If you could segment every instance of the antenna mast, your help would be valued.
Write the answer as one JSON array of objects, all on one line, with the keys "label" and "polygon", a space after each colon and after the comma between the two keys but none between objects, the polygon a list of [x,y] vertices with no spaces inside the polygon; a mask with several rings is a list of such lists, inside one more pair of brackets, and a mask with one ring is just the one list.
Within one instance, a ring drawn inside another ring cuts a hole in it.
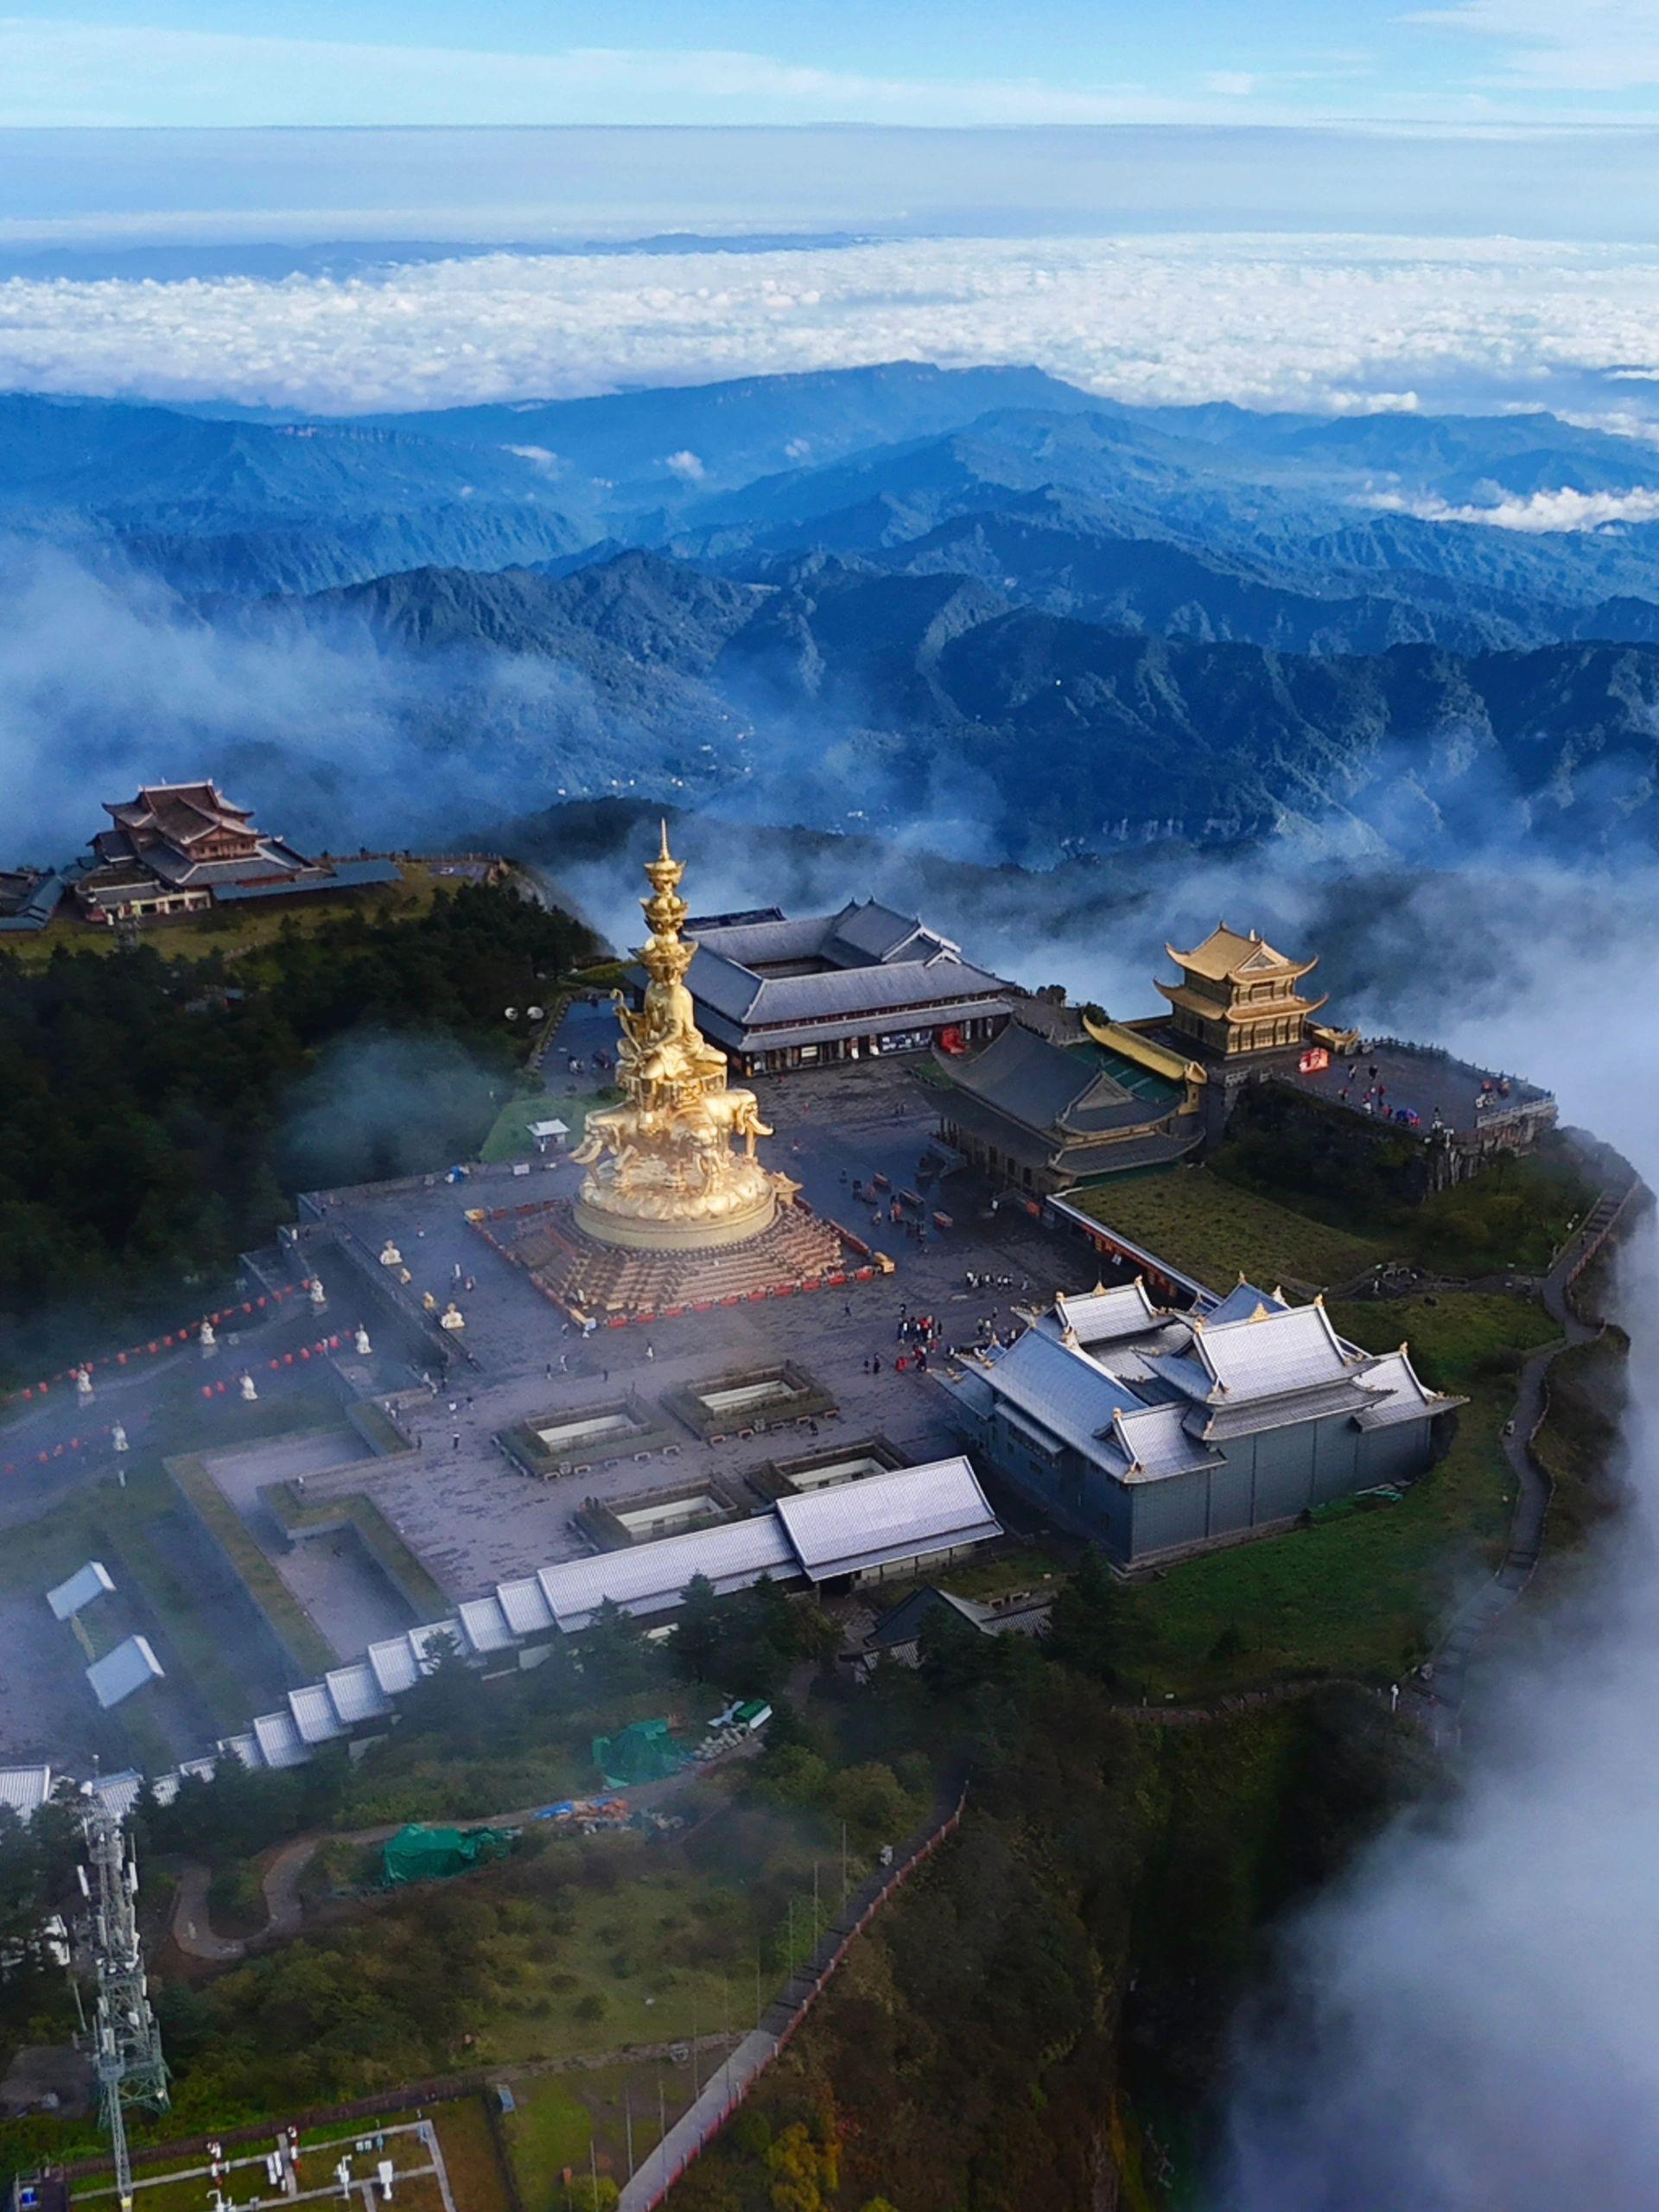
[{"label": "antenna mast", "polygon": [[168,2075],[157,2024],[150,2004],[136,1913],[137,1863],[118,1817],[94,1799],[83,1815],[89,1864],[81,1881],[88,1900],[87,1937],[96,1982],[96,2017],[92,2036],[93,2062],[100,2091],[101,2120],[111,2138],[120,2212],[132,2212],[134,2189],[126,2128],[126,2107],[143,2104],[162,2111],[168,2106]]}]

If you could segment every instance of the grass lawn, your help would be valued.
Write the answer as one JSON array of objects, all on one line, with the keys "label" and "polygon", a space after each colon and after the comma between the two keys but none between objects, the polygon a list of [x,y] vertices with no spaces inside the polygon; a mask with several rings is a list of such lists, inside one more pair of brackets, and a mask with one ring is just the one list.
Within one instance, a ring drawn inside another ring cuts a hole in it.
[{"label": "grass lawn", "polygon": [[[1491,1571],[1507,1539],[1514,1482],[1502,1452],[1501,1432],[1513,1408],[1514,1373],[1526,1351],[1552,1340],[1557,1332],[1541,1307],[1525,1298],[1453,1293],[1428,1299],[1333,1305],[1331,1318],[1341,1334],[1372,1351],[1391,1350],[1406,1338],[1426,1382],[1469,1397],[1447,1455],[1396,1504],[1360,1511],[1172,1567],[1162,1579],[1140,1586],[1130,1599],[1131,1674],[1143,1677],[1154,1697],[1308,1669],[1394,1676],[1422,1656],[1465,1575]],[[1235,1630],[1240,1648],[1215,1658],[1217,1639]]]},{"label": "grass lawn", "polygon": [[1280,1285],[1312,1290],[1344,1282],[1391,1254],[1380,1242],[1332,1228],[1236,1186],[1198,1167],[1179,1167],[1159,1175],[1123,1179],[1096,1188],[1069,1194],[1069,1201],[1185,1273],[1224,1293],[1242,1274],[1267,1290]]},{"label": "grass lawn", "polygon": [[563,1895],[556,1932],[531,1946],[514,1936],[499,1942],[493,1968],[502,1999],[479,2031],[478,2057],[483,2064],[512,2064],[630,2044],[681,2039],[753,2024],[755,1972],[751,1910],[742,1892],[690,1872],[677,1857],[643,1844],[618,1854],[618,1880],[609,1890],[585,1882]]},{"label": "grass lawn", "polygon": [[[1498,1439],[1512,1401],[1507,1383],[1474,1384],[1449,1453],[1398,1503],[1187,1560],[1134,1592],[1130,1610],[1132,1646],[1126,1668],[1154,1697],[1247,1684],[1263,1676],[1313,1671],[1393,1677],[1423,1656],[1463,1578],[1491,1571],[1506,1540],[1514,1486]],[[1219,1637],[1235,1630],[1243,1648],[1212,1658]]]},{"label": "grass lawn", "polygon": [[587,2172],[594,2124],[587,2105],[575,2094],[569,2077],[550,2074],[513,2083],[517,2108],[505,2122],[512,2159],[527,2206],[552,2205],[566,2167]]},{"label": "grass lawn", "polygon": [[1373,1352],[1390,1351],[1407,1341],[1418,1371],[1428,1386],[1460,1393],[1484,1378],[1499,1380],[1518,1369],[1526,1352],[1555,1340],[1560,1333],[1543,1307],[1535,1300],[1514,1294],[1458,1293],[1387,1301],[1332,1301],[1327,1312],[1338,1334]]},{"label": "grass lawn", "polygon": [[[251,1692],[226,1658],[224,1630],[201,1606],[190,1580],[175,1563],[167,1521],[181,1510],[179,1497],[157,1467],[142,1463],[134,1468],[124,1491],[107,1478],[58,1503],[48,1515],[9,1531],[0,1563],[0,1580],[5,1586],[40,1592],[65,1578],[90,1558],[103,1558],[118,1585],[133,1584],[159,1621],[172,1659],[182,1667],[219,1725],[228,1732],[246,1725]],[[64,1667],[83,1664],[67,1630],[48,1625],[64,1640]],[[120,1716],[130,1729],[140,1723],[141,1706]],[[89,1630],[95,1627],[96,1608],[86,1617]],[[167,1755],[159,1765],[174,1764]]]},{"label": "grass lawn", "polygon": [[536,1144],[527,1133],[530,1123],[558,1118],[569,1125],[568,1147],[580,1143],[589,1112],[601,1106],[614,1103],[622,1095],[618,1090],[607,1088],[574,1096],[556,1096],[543,1090],[515,1096],[503,1106],[480,1150],[480,1158],[486,1165],[536,1155]]},{"label": "grass lawn", "polygon": [[988,1601],[1014,1592],[1040,1589],[1046,1580],[1056,1584],[1071,1571],[1077,1548],[1059,1543],[1049,1547],[1039,1542],[1007,1546],[944,1569],[936,1578],[938,1586],[961,1597]]},{"label": "grass lawn", "polygon": [[[142,930],[141,941],[168,958],[202,959],[216,950],[232,959],[272,942],[289,923],[307,933],[352,910],[377,918],[414,918],[429,908],[437,896],[455,888],[453,880],[437,877],[424,862],[403,862],[403,882],[374,887],[315,903],[249,902],[244,906],[212,910],[205,916]],[[116,931],[76,919],[67,903],[65,908],[43,931],[7,937],[4,950],[25,967],[46,963],[59,948],[109,955],[121,949]]]},{"label": "grass lawn", "polygon": [[[505,2122],[512,2158],[526,2207],[548,2207],[556,2202],[563,2172],[568,2167],[586,2181],[592,2144],[594,2169],[620,2184],[626,2172],[630,2145],[635,2166],[657,2145],[662,2119],[671,2126],[693,2096],[690,2065],[646,2060],[628,2067],[578,2069],[564,2074],[516,2076],[512,2082],[518,2108]],[[712,2045],[697,2069],[703,2080],[718,2058]]]}]

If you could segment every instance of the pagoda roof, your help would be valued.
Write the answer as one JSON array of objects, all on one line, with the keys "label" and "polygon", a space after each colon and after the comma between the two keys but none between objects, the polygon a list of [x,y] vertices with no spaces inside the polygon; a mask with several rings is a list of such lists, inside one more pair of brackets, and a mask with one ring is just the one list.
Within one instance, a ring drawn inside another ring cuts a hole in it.
[{"label": "pagoda roof", "polygon": [[131,802],[105,803],[105,810],[118,824],[129,831],[152,832],[179,848],[187,848],[217,830],[226,828],[245,832],[251,819],[251,810],[228,802],[212,782],[199,781],[178,785],[143,786]]},{"label": "pagoda roof", "polygon": [[1027,1027],[1017,1017],[971,1059],[951,1061],[949,1071],[955,1084],[1028,1129],[1071,1136],[1094,1136],[1162,1122],[1180,1102],[1170,1096],[1153,1099],[1136,1094],[1117,1080],[1090,1055],[1058,1046]]},{"label": "pagoda roof", "polygon": [[1255,931],[1243,934],[1231,929],[1224,921],[1197,947],[1185,952],[1166,943],[1165,950],[1179,967],[1212,981],[1230,981],[1236,977],[1253,980],[1278,974],[1298,979],[1318,964],[1318,957],[1300,963],[1272,946]]},{"label": "pagoda roof", "polygon": [[[1327,993],[1313,999],[1292,994],[1267,1001],[1243,1001],[1224,1005],[1182,984],[1170,984],[1154,978],[1155,987],[1173,1005],[1185,1007],[1207,1020],[1243,1027],[1267,1019],[1292,1013],[1313,1014],[1326,1004]],[[1318,963],[1311,962],[1300,969],[1278,971],[1293,982]]]}]

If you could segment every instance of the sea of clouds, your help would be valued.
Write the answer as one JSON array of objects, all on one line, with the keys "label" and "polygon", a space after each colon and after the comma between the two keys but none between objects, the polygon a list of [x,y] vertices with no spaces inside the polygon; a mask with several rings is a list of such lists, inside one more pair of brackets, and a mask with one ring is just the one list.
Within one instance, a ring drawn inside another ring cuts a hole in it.
[{"label": "sea of clouds", "polygon": [[1628,420],[1659,367],[1659,249],[1484,239],[1193,234],[1153,237],[1008,238],[921,238],[734,253],[697,250],[633,257],[502,251],[350,275],[189,277],[173,282],[13,278],[0,284],[0,388],[260,404],[333,413],[582,395],[612,389],[924,358],[946,365],[1032,361],[1102,395],[1136,403],[1231,400],[1246,406],[1328,409],[1557,403],[1605,379]]}]

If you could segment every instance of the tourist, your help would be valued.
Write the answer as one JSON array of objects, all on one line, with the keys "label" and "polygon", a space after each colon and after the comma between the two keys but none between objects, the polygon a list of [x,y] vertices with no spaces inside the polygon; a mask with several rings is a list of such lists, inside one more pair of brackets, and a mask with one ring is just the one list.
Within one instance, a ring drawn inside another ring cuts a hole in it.
[{"label": "tourist", "polygon": [[645,1355],[647,1361],[654,1361],[654,1347],[651,1340],[647,1340],[645,1348]]}]

